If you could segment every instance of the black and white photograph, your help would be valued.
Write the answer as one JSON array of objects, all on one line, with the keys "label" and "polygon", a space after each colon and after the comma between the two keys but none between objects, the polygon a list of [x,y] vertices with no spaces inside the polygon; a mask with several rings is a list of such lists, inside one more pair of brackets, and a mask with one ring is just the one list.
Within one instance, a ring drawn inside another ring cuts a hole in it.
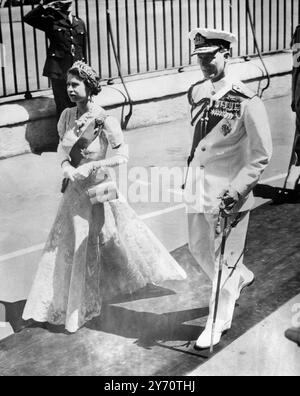
[{"label": "black and white photograph", "polygon": [[202,377],[275,377],[300,376],[300,1],[294,0],[0,0],[0,377],[69,376],[100,376],[100,392],[199,392]]}]

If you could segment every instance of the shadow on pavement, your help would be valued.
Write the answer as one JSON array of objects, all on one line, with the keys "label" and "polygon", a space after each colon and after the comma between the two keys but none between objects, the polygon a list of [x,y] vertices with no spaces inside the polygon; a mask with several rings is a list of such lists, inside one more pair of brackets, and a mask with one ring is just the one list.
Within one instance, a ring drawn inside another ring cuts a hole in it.
[{"label": "shadow on pavement", "polygon": [[103,307],[101,316],[93,320],[86,325],[87,328],[132,339],[136,339],[135,344],[144,348],[149,348],[155,345],[157,341],[170,341],[177,340],[190,342],[196,339],[199,335],[199,327],[184,323],[192,320],[206,316],[208,313],[208,308],[193,309],[179,312],[173,312],[161,314],[156,314],[148,312],[139,312],[116,306],[106,305]]},{"label": "shadow on pavement", "polygon": [[[137,375],[184,375],[207,361],[212,356],[206,351],[200,354],[194,352],[193,345],[200,333],[207,313],[207,304],[210,292],[210,287],[192,264],[188,247],[184,246],[172,253],[174,257],[189,272],[187,281],[169,284],[159,287],[152,285],[131,296],[123,296],[109,303],[104,303],[102,313],[74,335],[57,334],[51,329],[29,328],[0,342],[0,373],[7,375]],[[246,265],[256,274],[256,282],[241,297],[236,307],[232,328],[222,339],[214,354],[219,352],[291,299],[300,293],[300,275],[299,262],[300,258],[299,239],[300,224],[298,220],[300,215],[300,205],[267,205],[255,209],[250,218],[247,247],[245,257]],[[24,306],[23,302],[10,305],[6,304],[10,321],[15,322]]]},{"label": "shadow on pavement", "polygon": [[4,308],[5,312],[5,316],[4,320],[9,323],[12,327],[14,332],[16,332],[20,331],[23,327],[25,323],[26,322],[22,320],[22,315],[26,302],[27,301],[22,301],[11,303],[3,301],[0,301],[0,303]]},{"label": "shadow on pavement", "polygon": [[[44,152],[56,152],[59,141],[57,130],[57,120],[55,116],[55,107],[48,97],[41,97],[28,101],[23,101],[21,105],[28,114],[29,122],[26,123],[26,127],[25,138],[29,144],[32,153],[35,154],[40,155]],[[49,118],[44,118],[45,111],[49,113],[49,109],[52,109],[53,116]],[[34,106],[32,103],[34,100]]]}]

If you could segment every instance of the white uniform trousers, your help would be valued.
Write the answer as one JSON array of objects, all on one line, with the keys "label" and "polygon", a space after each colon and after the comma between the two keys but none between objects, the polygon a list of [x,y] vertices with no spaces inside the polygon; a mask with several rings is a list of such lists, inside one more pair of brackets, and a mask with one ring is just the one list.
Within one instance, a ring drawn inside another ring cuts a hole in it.
[{"label": "white uniform trousers", "polygon": [[[232,228],[227,239],[225,251],[225,259],[226,265],[223,265],[222,283],[222,287],[219,300],[217,320],[225,321],[231,327],[231,323],[240,282],[243,275],[249,271],[243,263],[245,243],[249,220],[249,211],[240,213],[241,219],[235,228]],[[212,281],[212,296],[210,302],[210,313],[209,318],[212,318],[215,294],[217,283],[222,234],[216,235],[216,228],[218,221],[218,215],[202,213],[193,213],[188,215],[189,237],[189,247],[192,254],[202,269]],[[239,214],[234,214],[228,217],[228,224],[231,224]],[[232,272],[232,268],[238,262],[236,270]]]}]

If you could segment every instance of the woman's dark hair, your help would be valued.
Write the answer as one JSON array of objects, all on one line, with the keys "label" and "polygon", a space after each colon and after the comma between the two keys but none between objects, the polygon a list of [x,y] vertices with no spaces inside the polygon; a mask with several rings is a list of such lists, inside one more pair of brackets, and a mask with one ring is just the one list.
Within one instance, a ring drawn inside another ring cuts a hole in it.
[{"label": "woman's dark hair", "polygon": [[95,70],[85,63],[80,61],[78,61],[73,64],[73,66],[68,70],[68,74],[71,74],[81,78],[84,82],[86,86],[90,89],[91,93],[91,95],[95,96],[101,92],[100,78],[97,74]]}]

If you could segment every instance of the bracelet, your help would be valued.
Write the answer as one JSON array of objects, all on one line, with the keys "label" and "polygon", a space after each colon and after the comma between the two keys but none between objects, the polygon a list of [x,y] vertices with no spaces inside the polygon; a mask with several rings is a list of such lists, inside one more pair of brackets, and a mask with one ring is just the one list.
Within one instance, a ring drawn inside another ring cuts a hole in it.
[{"label": "bracelet", "polygon": [[62,161],[61,164],[61,168],[65,162],[69,162],[70,165],[70,163],[69,159],[66,159]]}]

